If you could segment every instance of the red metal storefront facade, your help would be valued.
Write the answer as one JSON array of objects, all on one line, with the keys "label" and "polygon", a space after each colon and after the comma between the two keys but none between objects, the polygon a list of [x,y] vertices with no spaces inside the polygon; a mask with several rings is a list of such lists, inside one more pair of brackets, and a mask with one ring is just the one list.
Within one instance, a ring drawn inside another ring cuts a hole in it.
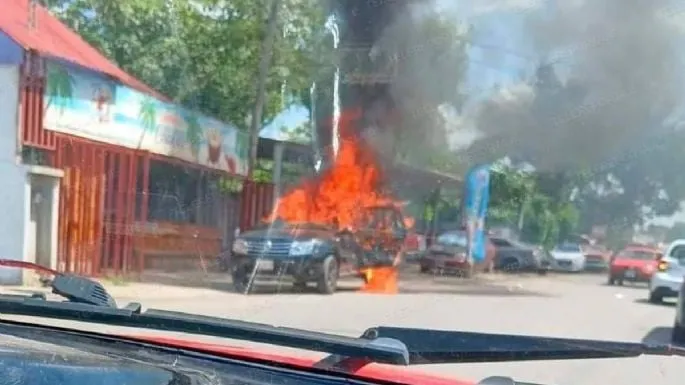
[{"label": "red metal storefront facade", "polygon": [[242,231],[249,229],[258,223],[270,213],[273,207],[274,201],[274,185],[269,183],[258,183],[245,181],[241,196],[240,219],[240,228]]},{"label": "red metal storefront facade", "polygon": [[[143,255],[134,251],[134,239],[136,235],[136,223],[147,221],[149,171],[151,154],[122,147],[88,140],[47,130],[43,126],[45,80],[43,59],[27,50],[21,76],[19,105],[21,147],[29,147],[43,151],[47,165],[64,170],[60,188],[57,268],[62,271],[97,276],[106,271],[115,273],[140,272],[144,269]],[[272,184],[258,184],[246,182],[240,200],[240,217],[238,223],[241,229],[250,228],[272,209],[274,188]],[[137,189],[143,192],[137,202]]]}]

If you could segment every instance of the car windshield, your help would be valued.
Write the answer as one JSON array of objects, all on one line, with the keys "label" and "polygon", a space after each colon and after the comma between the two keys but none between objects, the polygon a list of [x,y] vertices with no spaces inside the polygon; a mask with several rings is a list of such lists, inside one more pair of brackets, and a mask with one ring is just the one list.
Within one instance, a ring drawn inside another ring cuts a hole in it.
[{"label": "car windshield", "polygon": [[556,251],[565,252],[581,252],[581,248],[578,244],[574,244],[566,243],[567,244],[558,245],[555,249]]},{"label": "car windshield", "polygon": [[[671,335],[677,309],[647,302],[650,289],[664,294],[664,303],[674,304],[685,262],[685,249],[679,266],[670,255],[658,263],[614,263],[614,257],[648,260],[685,236],[685,0],[0,0],[0,96],[1,256],[97,279],[122,306],[135,301],[143,306],[356,336],[377,325],[568,337],[642,341]],[[488,376],[512,375],[522,382],[574,384],[681,384],[685,378],[683,362],[653,358],[628,360],[620,369],[613,360],[595,360],[586,368],[573,361],[522,364],[426,365],[417,369],[472,384]],[[15,267],[0,266],[0,294],[50,293],[48,273],[25,273]],[[248,344],[258,350],[296,356],[312,353]],[[145,334],[99,324],[89,326],[100,333]],[[208,342],[231,345],[234,341],[211,337]],[[650,283],[665,276],[662,288]]]},{"label": "car windshield", "polygon": [[655,251],[643,250],[635,250],[627,249],[629,250],[624,250],[619,253],[618,256],[619,259],[628,259],[649,260],[655,260],[657,254]]},{"label": "car windshield", "polygon": [[451,246],[456,246],[467,247],[467,240],[465,232],[449,232],[440,235],[437,239],[437,243],[440,245]]}]

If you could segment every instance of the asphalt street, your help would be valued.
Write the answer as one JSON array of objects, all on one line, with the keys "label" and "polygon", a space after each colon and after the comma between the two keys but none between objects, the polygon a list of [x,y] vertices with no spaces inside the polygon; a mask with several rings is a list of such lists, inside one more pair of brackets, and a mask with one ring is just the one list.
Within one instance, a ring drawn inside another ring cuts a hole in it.
[{"label": "asphalt street", "polygon": [[[113,291],[121,304],[134,299],[150,307],[212,315],[355,336],[371,326],[387,325],[489,332],[634,341],[646,340],[666,342],[674,316],[674,304],[654,305],[646,302],[647,290],[645,285],[617,287],[606,285],[603,275],[553,275],[542,277],[534,276],[499,276],[478,280],[466,280],[450,277],[404,277],[399,295],[362,294],[355,291],[359,285],[352,280],[341,292],[331,296],[294,292],[285,286],[277,290],[272,288],[247,296],[209,289],[173,288],[159,287],[155,290],[150,287],[137,290],[134,286]],[[685,358],[669,357],[637,357],[639,358],[422,366],[409,369],[434,373],[475,382],[487,376],[498,375],[510,376],[518,380],[547,384],[576,385],[620,384],[681,385],[685,376]],[[133,334],[143,332],[123,328],[78,326],[87,329]],[[297,352],[301,355],[320,357],[317,353]],[[215,338],[194,337],[190,338],[216,342]],[[225,341],[234,345],[245,345],[232,341]],[[275,350],[288,350],[270,347]]]}]

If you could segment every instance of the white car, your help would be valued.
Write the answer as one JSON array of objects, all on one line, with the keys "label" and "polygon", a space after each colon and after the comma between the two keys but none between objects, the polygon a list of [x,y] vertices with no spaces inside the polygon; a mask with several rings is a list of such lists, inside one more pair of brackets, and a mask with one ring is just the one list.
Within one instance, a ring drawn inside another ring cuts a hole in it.
[{"label": "white car", "polygon": [[685,272],[685,239],[680,239],[671,243],[667,248],[663,258],[659,261],[656,272],[651,278],[649,284],[649,301],[653,303],[660,303],[665,298],[673,298],[677,297],[684,280]]},{"label": "white car", "polygon": [[585,270],[586,259],[580,245],[572,243],[564,243],[554,248],[551,252],[554,262],[553,266],[556,270],[574,272],[579,272]]}]

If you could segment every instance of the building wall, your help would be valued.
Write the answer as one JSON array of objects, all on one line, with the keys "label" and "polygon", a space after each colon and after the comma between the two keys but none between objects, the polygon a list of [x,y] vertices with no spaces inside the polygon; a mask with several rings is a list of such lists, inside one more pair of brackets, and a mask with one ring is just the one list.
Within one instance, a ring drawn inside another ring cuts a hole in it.
[{"label": "building wall", "polygon": [[[0,241],[0,258],[23,260],[24,256],[24,237],[28,206],[25,205],[28,179],[24,167],[19,164],[16,152],[18,127],[17,107],[18,103],[19,66],[10,64],[0,64],[0,179],[2,183],[0,190]],[[0,268],[0,284],[20,284],[22,277],[21,270],[10,268]],[[7,52],[3,51],[2,38],[0,38],[0,58],[4,58]]]},{"label": "building wall", "polygon": [[21,62],[23,55],[23,49],[4,33],[0,32],[0,64],[17,64]]}]

